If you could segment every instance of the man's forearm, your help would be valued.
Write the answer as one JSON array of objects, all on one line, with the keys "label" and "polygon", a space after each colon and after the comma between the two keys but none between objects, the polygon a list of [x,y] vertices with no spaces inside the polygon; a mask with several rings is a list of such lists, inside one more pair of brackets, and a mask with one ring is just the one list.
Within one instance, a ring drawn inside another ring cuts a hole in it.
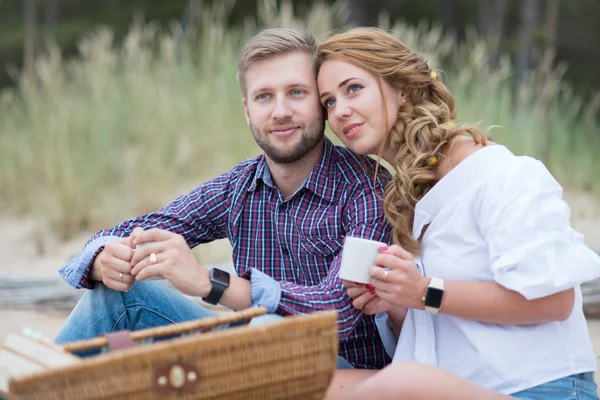
[{"label": "man's forearm", "polygon": [[225,291],[219,303],[219,304],[232,309],[232,310],[237,311],[245,309],[252,305],[251,288],[250,282],[246,279],[232,276],[230,279],[230,285]]}]

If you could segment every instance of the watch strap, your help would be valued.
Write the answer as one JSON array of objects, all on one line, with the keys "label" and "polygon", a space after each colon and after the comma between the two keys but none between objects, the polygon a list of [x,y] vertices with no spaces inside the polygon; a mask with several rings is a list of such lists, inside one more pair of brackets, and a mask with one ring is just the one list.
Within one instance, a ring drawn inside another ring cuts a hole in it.
[{"label": "watch strap", "polygon": [[440,278],[434,277],[432,277],[430,282],[428,286],[428,288],[430,287],[442,290],[444,290],[444,280]]},{"label": "watch strap", "polygon": [[225,291],[229,286],[217,281],[212,278],[212,270],[211,273],[211,282],[212,286],[210,291],[208,295],[202,300],[206,302],[213,305],[217,305],[220,301]]}]

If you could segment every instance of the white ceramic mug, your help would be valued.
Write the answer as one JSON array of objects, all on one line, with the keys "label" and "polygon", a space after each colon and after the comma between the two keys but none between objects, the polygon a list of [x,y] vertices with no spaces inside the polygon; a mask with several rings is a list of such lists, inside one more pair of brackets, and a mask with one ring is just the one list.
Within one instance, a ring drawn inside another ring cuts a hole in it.
[{"label": "white ceramic mug", "polygon": [[342,257],[339,274],[340,278],[349,281],[367,284],[371,282],[372,278],[370,272],[371,267],[375,265],[376,258],[379,253],[379,248],[389,246],[385,243],[356,237],[346,236],[342,252]]}]

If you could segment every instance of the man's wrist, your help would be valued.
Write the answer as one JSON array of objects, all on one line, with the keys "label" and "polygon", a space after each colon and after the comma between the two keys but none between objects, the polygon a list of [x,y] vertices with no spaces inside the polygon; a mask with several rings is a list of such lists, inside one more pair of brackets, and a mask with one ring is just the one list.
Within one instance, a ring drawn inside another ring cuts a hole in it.
[{"label": "man's wrist", "polygon": [[199,297],[203,298],[207,297],[212,289],[212,283],[210,279],[210,271],[206,268],[202,266],[200,266],[201,270],[201,277],[199,281]]},{"label": "man's wrist", "polygon": [[98,253],[94,259],[92,263],[88,272],[88,279],[94,281],[101,282],[102,280],[102,268],[100,263],[98,259],[98,255],[101,253]]}]

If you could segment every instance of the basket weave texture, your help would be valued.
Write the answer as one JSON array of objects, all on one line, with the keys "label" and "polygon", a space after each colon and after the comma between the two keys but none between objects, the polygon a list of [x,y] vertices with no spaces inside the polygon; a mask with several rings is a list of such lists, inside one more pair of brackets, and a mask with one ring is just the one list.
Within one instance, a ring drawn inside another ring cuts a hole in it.
[{"label": "basket weave texture", "polygon": [[[322,399],[336,368],[338,344],[335,311],[320,312],[301,316],[293,316],[269,325],[253,327],[247,325],[197,334],[190,333],[221,327],[233,322],[246,321],[265,312],[264,308],[251,308],[247,310],[169,326],[144,330],[130,333],[133,339],[142,341],[158,337],[183,334],[187,335],[131,348],[84,358],[78,364],[11,379],[9,383],[11,400],[38,399],[50,400],[81,399],[233,399],[263,400],[290,399]],[[181,367],[193,368],[193,381],[186,381],[193,388],[178,388],[169,372]],[[100,337],[89,341],[71,343],[63,347],[69,351],[96,349],[106,345],[106,339]],[[160,388],[171,390],[168,394],[158,392]],[[164,377],[160,376],[162,370],[167,372]]]}]

